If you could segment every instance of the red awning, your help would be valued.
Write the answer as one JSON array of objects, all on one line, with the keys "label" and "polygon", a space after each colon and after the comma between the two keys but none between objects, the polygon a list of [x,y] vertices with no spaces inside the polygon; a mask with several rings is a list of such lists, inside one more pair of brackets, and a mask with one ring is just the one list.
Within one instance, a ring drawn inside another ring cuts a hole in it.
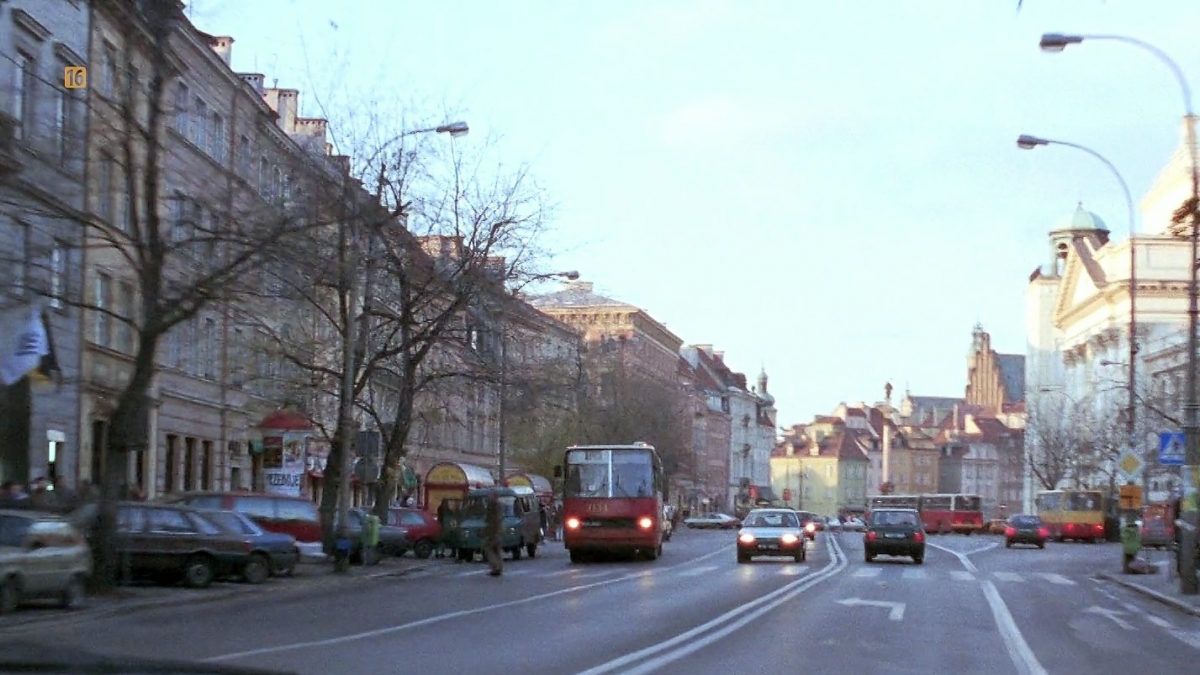
[{"label": "red awning", "polygon": [[269,414],[256,426],[261,429],[293,431],[312,431],[312,425],[308,417],[300,412],[285,410],[279,410]]}]

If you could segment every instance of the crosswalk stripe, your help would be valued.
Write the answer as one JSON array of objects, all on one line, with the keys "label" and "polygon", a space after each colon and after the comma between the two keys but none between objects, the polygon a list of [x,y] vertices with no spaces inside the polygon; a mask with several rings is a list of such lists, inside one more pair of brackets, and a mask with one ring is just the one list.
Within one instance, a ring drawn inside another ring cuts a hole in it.
[{"label": "crosswalk stripe", "polygon": [[862,577],[862,578],[878,576],[882,571],[882,568],[876,567],[864,567],[855,571],[853,575],[855,577]]},{"label": "crosswalk stripe", "polygon": [[1075,585],[1077,583],[1059,574],[1053,573],[1042,573],[1041,576],[1054,584],[1063,585]]},{"label": "crosswalk stripe", "polygon": [[548,573],[544,576],[549,577],[556,577],[564,575],[570,574],[576,570],[574,569],[565,569],[559,571]]},{"label": "crosswalk stripe", "polygon": [[902,574],[902,578],[907,579],[923,579],[928,578],[928,575],[924,569],[905,569]]},{"label": "crosswalk stripe", "polygon": [[805,573],[808,569],[808,565],[788,565],[780,570],[780,574],[784,576],[799,576]]},{"label": "crosswalk stripe", "polygon": [[952,579],[960,581],[971,581],[975,580],[975,576],[970,572],[963,570],[952,570],[950,572]]},{"label": "crosswalk stripe", "polygon": [[714,565],[706,565],[679,572],[677,576],[686,577],[698,576],[709,573],[718,569],[718,566]]},{"label": "crosswalk stripe", "polygon": [[576,579],[586,579],[609,575],[620,570],[608,570],[606,571],[602,571],[583,574],[575,575],[571,578]]},{"label": "crosswalk stripe", "polygon": [[995,572],[994,575],[998,580],[1013,582],[1024,582],[1025,580],[1023,576],[1019,574],[1007,572]]}]

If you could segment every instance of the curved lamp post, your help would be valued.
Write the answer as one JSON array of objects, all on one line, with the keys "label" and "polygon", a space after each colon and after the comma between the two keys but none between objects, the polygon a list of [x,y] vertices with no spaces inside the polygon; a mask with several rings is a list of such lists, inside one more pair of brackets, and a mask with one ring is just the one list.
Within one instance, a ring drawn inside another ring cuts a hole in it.
[{"label": "curved lamp post", "polygon": [[[1190,212],[1190,273],[1188,290],[1187,401],[1184,407],[1184,430],[1186,441],[1186,466],[1193,467],[1200,463],[1200,394],[1197,391],[1197,370],[1200,365],[1200,344],[1197,333],[1200,326],[1200,276],[1197,265],[1200,255],[1200,225],[1197,221],[1197,209],[1200,204],[1200,167],[1197,163],[1197,151],[1194,126],[1195,119],[1190,86],[1179,65],[1161,49],[1143,40],[1121,35],[1098,34],[1094,35],[1047,33],[1042,36],[1038,46],[1045,52],[1060,52],[1070,45],[1082,43],[1087,40],[1116,41],[1136,47],[1153,55],[1170,70],[1179,87],[1185,108],[1186,137],[1191,163],[1191,198],[1187,208]],[[1189,595],[1200,594],[1200,587],[1196,575],[1195,537],[1196,513],[1191,494],[1183,502],[1188,515],[1189,527],[1182,527],[1180,565],[1181,593]],[[1193,494],[1197,486],[1191,485]]]}]

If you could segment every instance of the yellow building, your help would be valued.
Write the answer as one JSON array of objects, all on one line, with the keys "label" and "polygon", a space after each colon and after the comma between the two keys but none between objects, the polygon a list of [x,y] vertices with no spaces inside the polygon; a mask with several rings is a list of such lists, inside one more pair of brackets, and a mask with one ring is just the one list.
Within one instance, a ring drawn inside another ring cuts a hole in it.
[{"label": "yellow building", "polygon": [[921,494],[937,492],[939,449],[933,437],[916,427],[902,426],[898,435],[892,441],[889,460],[890,468],[890,478],[893,485],[895,494]]},{"label": "yellow building", "polygon": [[860,510],[865,506],[869,463],[866,451],[854,433],[847,431],[841,418],[819,417],[810,425],[795,427],[776,448],[770,461],[772,489],[791,507],[827,516],[837,515],[844,510]]}]

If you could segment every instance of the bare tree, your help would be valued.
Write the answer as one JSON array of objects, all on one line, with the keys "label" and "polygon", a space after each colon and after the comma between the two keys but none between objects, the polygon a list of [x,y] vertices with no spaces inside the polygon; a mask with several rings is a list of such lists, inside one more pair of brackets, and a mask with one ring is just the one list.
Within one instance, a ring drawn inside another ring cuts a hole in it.
[{"label": "bare tree", "polygon": [[[92,96],[90,162],[98,177],[97,218],[86,220],[84,240],[92,263],[120,270],[128,291],[122,303],[93,295],[80,304],[95,317],[102,343],[127,354],[121,367],[127,374],[113,395],[105,446],[94,450],[103,453],[102,501],[97,524],[97,581],[101,586],[115,582],[117,565],[115,546],[116,501],[125,487],[129,452],[150,447],[149,429],[150,391],[158,369],[159,344],[166,335],[211,305],[230,303],[275,248],[284,246],[312,225],[305,219],[290,217],[280,204],[278,185],[267,200],[246,201],[232,183],[211,184],[186,175],[177,158],[183,147],[167,128],[172,121],[181,130],[185,120],[207,129],[208,119],[185,115],[186,98],[179,98],[178,62],[191,46],[207,47],[182,14],[178,3],[149,0],[98,0],[95,14],[121,38],[108,74],[111,93],[104,102]],[[203,151],[224,153],[228,149],[204,135]],[[187,191],[167,196],[170,185],[187,185]],[[202,140],[197,131],[192,142]]]},{"label": "bare tree", "polygon": [[1050,490],[1058,489],[1064,481],[1072,477],[1079,453],[1090,441],[1085,427],[1086,417],[1084,406],[1057,392],[1050,392],[1036,396],[1029,402],[1025,441],[1025,457],[1031,472],[1043,489]]}]

